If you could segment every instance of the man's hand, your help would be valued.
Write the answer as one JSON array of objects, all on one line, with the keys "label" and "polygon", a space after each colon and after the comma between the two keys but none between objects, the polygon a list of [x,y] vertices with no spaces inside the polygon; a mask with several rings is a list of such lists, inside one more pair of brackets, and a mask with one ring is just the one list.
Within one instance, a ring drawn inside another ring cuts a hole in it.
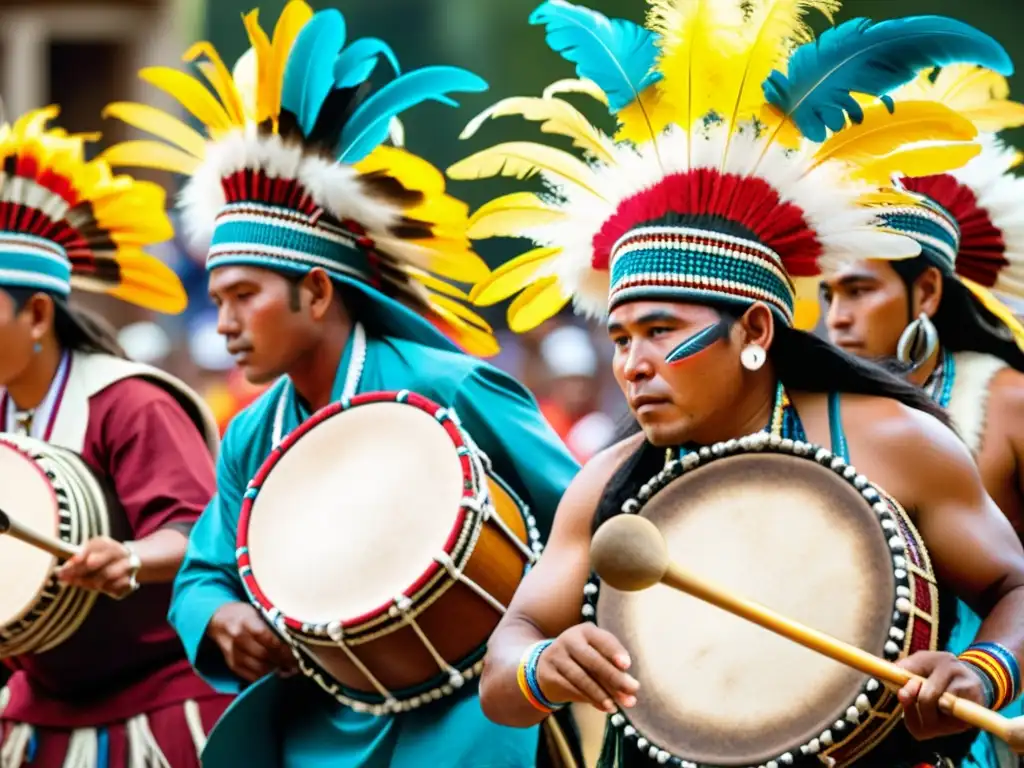
[{"label": "man's hand", "polygon": [[978,672],[968,665],[960,661],[952,653],[921,651],[897,663],[901,667],[926,679],[923,683],[913,679],[899,691],[898,697],[903,707],[907,729],[917,740],[926,740],[967,730],[971,728],[966,723],[943,712],[938,703],[942,694],[948,692],[956,696],[982,705],[986,704],[983,684]]},{"label": "man's hand", "polygon": [[123,598],[132,592],[130,578],[132,569],[130,552],[125,545],[108,537],[96,537],[85,542],[79,553],[65,562],[56,572],[59,581],[67,585],[104,593],[114,598]]},{"label": "man's hand", "polygon": [[242,602],[224,604],[214,615],[209,624],[207,634],[218,646],[223,654],[227,665],[234,674],[248,682],[253,682],[276,670],[289,674],[297,671],[297,663],[289,648],[266,623],[252,605]]},{"label": "man's hand", "polygon": [[615,712],[617,703],[625,708],[635,706],[639,683],[625,672],[631,664],[627,651],[612,634],[588,622],[571,627],[560,635],[541,653],[537,670],[537,681],[545,697],[553,703],[578,702],[588,703],[600,710],[609,713]]}]

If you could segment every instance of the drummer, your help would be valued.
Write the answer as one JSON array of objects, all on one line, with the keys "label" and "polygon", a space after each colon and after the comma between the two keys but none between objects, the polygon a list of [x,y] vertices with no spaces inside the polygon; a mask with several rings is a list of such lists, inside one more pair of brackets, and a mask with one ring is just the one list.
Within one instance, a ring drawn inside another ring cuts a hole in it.
[{"label": "drummer", "polygon": [[[606,314],[615,376],[643,432],[613,446],[586,464],[563,497],[546,554],[525,579],[490,643],[480,690],[486,714],[497,722],[528,728],[568,702],[586,702],[608,713],[631,708],[644,693],[630,673],[631,659],[620,639],[580,618],[591,534],[672,459],[704,446],[761,431],[830,447],[909,510],[928,546],[948,603],[952,593],[979,607],[985,620],[977,639],[991,643],[976,653],[1016,680],[1024,646],[1024,551],[986,492],[969,454],[943,420],[943,413],[921,391],[795,327],[796,287],[830,261],[869,251],[895,256],[916,254],[917,244],[898,234],[868,232],[873,212],[857,207],[858,193],[871,189],[851,180],[848,167],[828,160],[807,176],[812,150],[794,154],[768,136],[758,146],[722,116],[734,113],[736,93],[717,85],[706,97],[720,116],[715,120],[666,100],[676,90],[742,66],[724,55],[710,63],[696,56],[690,70],[670,55],[674,39],[697,45],[655,12],[664,47],[660,61],[672,61],[676,69],[656,71],[638,109],[619,81],[566,42],[560,6],[544,5],[533,17],[598,87],[635,147],[585,171],[561,162],[557,174],[541,172],[555,193],[535,204],[552,224],[531,230],[554,255],[543,265],[532,251],[532,292],[560,280],[560,295],[590,314]],[[966,727],[941,712],[936,703],[944,691],[990,705],[995,684],[1000,702],[1019,692],[949,653],[922,651],[902,663],[928,680],[900,690],[906,723],[856,765],[891,768],[958,763],[974,733],[952,736]],[[660,765],[618,729],[609,729],[600,765]],[[794,110],[788,131],[827,136],[813,93],[805,94],[809,111]],[[454,178],[488,175],[502,149],[491,148],[448,169]],[[579,14],[575,23],[595,24],[594,37],[613,27],[631,41],[644,38],[626,22]],[[776,119],[790,111],[787,82],[777,75],[772,89]],[[819,82],[819,75],[805,57],[802,82]],[[872,92],[851,71],[846,85],[856,92]],[[767,104],[752,103],[750,115],[772,115]],[[651,140],[661,118],[672,128]],[[884,122],[889,112],[882,106],[869,119]],[[728,51],[703,41],[700,51]],[[494,275],[514,275],[511,263]],[[492,283],[483,283],[475,295],[485,295]],[[701,166],[686,172],[689,156]]]},{"label": "drummer", "polygon": [[[1024,185],[1010,170],[1016,153],[989,136],[980,155],[966,167],[948,174],[904,180],[902,185],[920,196],[916,203],[883,209],[883,221],[920,241],[921,256],[891,264],[868,259],[845,266],[823,283],[830,337],[835,344],[860,357],[889,359],[908,370],[907,377],[947,411],[974,456],[987,491],[1013,526],[1020,540],[1024,537],[1024,327],[988,288],[1020,301],[1024,288],[1009,275],[1024,256],[1011,246],[1024,231],[1013,215]],[[960,651],[973,642],[981,622],[962,602],[950,649]],[[975,766],[1005,766],[996,755],[1008,749],[983,733],[972,751]],[[1024,701],[1018,701],[1003,712],[1008,716],[1024,715]]]},{"label": "drummer", "polygon": [[[315,411],[345,396],[372,391],[409,389],[455,410],[467,432],[492,462],[496,473],[528,504],[546,539],[558,501],[578,467],[539,413],[533,398],[512,378],[460,351],[452,338],[481,353],[497,351],[484,323],[450,297],[458,291],[421,270],[429,264],[450,278],[471,281],[488,272],[465,238],[467,207],[444,193],[443,175],[425,161],[401,149],[381,145],[387,134],[374,129],[372,139],[351,144],[349,137],[371,123],[386,126],[391,115],[368,102],[343,110],[344,90],[319,94],[299,117],[294,92],[315,89],[324,72],[309,70],[309,83],[294,82],[291,59],[285,67],[287,85],[250,78],[260,96],[275,89],[282,97],[247,114],[290,131],[289,161],[264,166],[283,149],[276,135],[242,130],[241,119],[230,132],[216,130],[184,191],[182,214],[199,247],[208,248],[209,292],[219,309],[219,329],[250,383],[277,383],[230,422],[218,468],[217,495],[193,531],[186,560],[177,582],[170,616],[199,672],[221,692],[243,692],[211,737],[204,755],[205,768],[330,766],[337,768],[486,766],[520,768],[536,765],[539,729],[509,729],[488,721],[481,712],[475,681],[453,696],[398,716],[361,713],[342,706],[303,676],[283,677],[295,667],[291,655],[248,602],[235,565],[235,540],[245,487],[274,447]],[[298,31],[291,56],[301,56],[311,39],[331,40],[335,51],[345,42],[343,16],[334,9],[312,14],[304,2],[290,2],[277,28]],[[429,96],[485,89],[483,81],[466,71],[446,69]],[[328,80],[359,85],[362,99],[373,66],[338,71],[333,56],[326,61]],[[241,63],[236,83],[246,81],[245,66],[257,66],[250,52]],[[297,175],[264,182],[283,168],[298,169]],[[243,170],[231,163],[234,156],[251,158]],[[343,161],[325,162],[325,146]],[[239,102],[257,109],[246,89]],[[348,41],[350,51],[371,41]]]},{"label": "drummer", "polygon": [[0,178],[0,385],[0,432],[26,435],[76,452],[112,491],[118,507],[110,514],[126,516],[132,535],[126,543],[102,536],[90,540],[56,572],[61,583],[101,593],[84,624],[65,643],[43,653],[5,659],[13,674],[0,696],[0,766],[124,768],[129,765],[199,766],[198,755],[205,735],[232,699],[215,692],[195,674],[166,616],[174,577],[184,556],[189,531],[213,492],[217,431],[201,399],[181,382],[156,369],[127,361],[105,324],[68,305],[72,285],[110,294],[153,311],[176,313],[185,308],[185,293],[173,271],[140,249],[172,235],[161,188],[123,176],[113,178],[102,162],[86,162],[84,141],[46,127],[58,109],[49,108],[27,114],[11,126],[0,126],[0,155],[6,175]]}]

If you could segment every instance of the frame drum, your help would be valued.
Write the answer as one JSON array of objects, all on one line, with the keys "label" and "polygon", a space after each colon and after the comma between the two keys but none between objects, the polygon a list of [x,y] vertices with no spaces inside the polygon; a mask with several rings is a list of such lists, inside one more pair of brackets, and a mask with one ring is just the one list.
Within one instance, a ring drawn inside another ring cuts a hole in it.
[{"label": "frame drum", "polygon": [[[26,527],[77,546],[96,536],[112,536],[107,498],[99,481],[82,459],[72,452],[29,437],[0,433],[0,509]],[[83,625],[99,593],[61,585],[54,576],[58,560],[49,554],[8,536],[0,536],[0,607],[0,658],[47,651],[64,642]]]},{"label": "frame drum", "polygon": [[[938,593],[928,555],[914,526],[900,507],[844,461],[824,449],[763,434],[714,446],[671,463],[621,509],[650,518],[665,536],[672,559],[696,573],[787,616],[892,661],[920,650],[935,650],[938,631]],[[611,716],[611,724],[625,735],[626,749],[638,749],[660,763],[691,768],[821,765],[825,755],[842,767],[861,757],[885,737],[902,716],[895,694],[881,683],[704,602],[661,585],[639,593],[603,588],[595,575],[586,587],[583,614],[621,639],[634,661],[630,672],[642,684],[637,706]]]},{"label": "frame drum", "polygon": [[292,433],[268,458],[247,490],[238,529],[238,568],[252,602],[290,645],[304,673],[344,704],[357,710],[377,713],[405,711],[449,694],[481,670],[484,647],[525,573],[540,551],[539,534],[526,506],[492,472],[488,460],[461,427],[454,412],[411,392],[365,394],[326,407]]}]

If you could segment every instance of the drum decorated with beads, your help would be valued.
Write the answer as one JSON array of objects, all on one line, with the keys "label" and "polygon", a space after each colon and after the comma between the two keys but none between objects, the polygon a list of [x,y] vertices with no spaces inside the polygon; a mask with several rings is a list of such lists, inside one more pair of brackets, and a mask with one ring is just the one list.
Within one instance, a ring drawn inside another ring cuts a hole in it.
[{"label": "drum decorated with beads", "polygon": [[[672,560],[698,575],[799,622],[892,661],[921,650],[935,650],[938,637],[938,592],[932,567],[920,537],[904,509],[842,459],[817,446],[760,434],[706,448],[671,462],[622,507],[622,513],[646,516],[664,533]],[[903,716],[895,693],[878,681],[700,600],[659,585],[641,592],[621,592],[602,585],[594,575],[585,587],[584,617],[619,637],[633,659],[630,672],[641,684],[637,705],[610,717],[627,752],[638,750],[657,762],[682,768],[780,768],[784,766],[850,765],[880,743]]]},{"label": "drum decorated with beads", "polygon": [[[0,437],[0,508],[13,520],[32,531],[78,546],[95,536],[109,536],[123,540],[128,532],[127,521],[107,489],[78,454],[30,437],[4,433]],[[0,651],[0,658],[48,651],[65,642],[83,627],[100,595],[96,592],[62,584],[56,579],[57,557],[12,537],[0,536]]]},{"label": "drum decorated with beads", "polygon": [[365,393],[322,409],[289,435],[265,462],[247,489],[239,523],[237,565],[252,603],[289,644],[303,672],[346,706],[376,714],[406,711],[449,695],[480,672],[486,644],[524,575],[540,551],[539,534],[527,507],[495,474],[488,459],[462,427],[455,412],[412,392]]}]

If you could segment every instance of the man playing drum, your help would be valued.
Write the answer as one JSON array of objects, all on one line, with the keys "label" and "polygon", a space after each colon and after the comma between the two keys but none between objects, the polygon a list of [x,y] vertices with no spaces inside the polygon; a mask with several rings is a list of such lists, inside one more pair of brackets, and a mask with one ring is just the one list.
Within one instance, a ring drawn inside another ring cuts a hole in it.
[{"label": "man playing drum", "polygon": [[[19,654],[4,660],[14,673],[0,694],[0,764],[7,768],[23,766],[100,768],[139,765],[197,766],[203,740],[232,697],[217,694],[195,674],[167,618],[172,583],[185,553],[189,530],[213,493],[218,432],[202,400],[184,384],[158,370],[127,361],[106,328],[66,303],[72,287],[106,293],[152,310],[177,313],[185,307],[186,295],[175,273],[141,249],[171,236],[161,187],[113,174],[102,161],[85,162],[85,138],[47,127],[59,110],[47,107],[0,129],[0,341],[0,431],[16,442],[23,435],[78,455],[110,492],[109,517],[122,523],[126,538],[93,537],[55,572],[61,583],[100,594],[69,639],[43,652]],[[14,571],[29,545],[0,536],[5,594],[29,573]],[[11,475],[6,462],[0,507],[16,520],[16,502],[27,478]]]},{"label": "man playing drum", "polygon": [[[465,70],[435,66],[400,76],[371,96],[368,81],[380,56],[396,65],[392,51],[378,39],[345,40],[345,20],[336,9],[313,14],[306,3],[294,0],[285,7],[270,44],[251,13],[245,20],[254,47],[217,84],[218,99],[198,115],[213,139],[206,141],[182,124],[166,132],[170,116],[151,122],[129,105],[113,105],[110,111],[144,129],[177,141],[180,150],[158,144],[114,146],[106,157],[116,164],[160,166],[174,156],[175,169],[192,176],[183,194],[183,214],[196,243],[208,248],[209,290],[219,309],[219,328],[249,381],[276,384],[232,421],[226,433],[218,470],[217,495],[192,533],[188,555],[177,582],[170,616],[199,672],[220,691],[242,693],[211,736],[203,760],[208,768],[227,766],[502,766],[524,768],[537,761],[538,731],[498,727],[483,716],[474,679],[453,695],[396,716],[343,706],[295,671],[294,655],[250,604],[236,563],[236,539],[247,486],[270,454],[315,411],[362,393],[407,390],[454,409],[468,434],[489,458],[495,470],[530,507],[545,540],[559,499],[578,468],[541,416],[531,396],[510,377],[460,351],[448,336],[483,354],[496,349],[486,325],[457,301],[461,293],[430,273],[469,282],[488,273],[465,237],[466,205],[445,194],[443,175],[420,157],[384,143],[399,111],[430,98],[449,102],[448,93],[484,90],[486,83]],[[193,48],[221,71],[217,53],[205,44]],[[383,467],[380,484],[402,484]],[[189,108],[188,89],[170,89]],[[300,482],[314,485],[329,479],[311,475]],[[307,592],[318,577],[311,567]],[[303,551],[285,553],[301,562]]]},{"label": "man playing drum", "polygon": [[[472,294],[482,304],[522,291],[509,310],[513,326],[523,330],[562,308],[570,296],[578,308],[607,318],[615,375],[643,431],[590,460],[563,497],[545,555],[525,580],[490,643],[481,688],[485,712],[499,723],[529,727],[568,702],[586,702],[610,714],[601,765],[745,765],[733,744],[756,728],[684,716],[666,728],[673,738],[699,729],[715,747],[702,757],[663,750],[629,721],[652,697],[666,705],[656,716],[671,724],[688,684],[671,676],[694,678],[720,654],[712,645],[681,658],[684,637],[640,638],[641,627],[623,615],[619,637],[594,625],[596,584],[588,580],[590,535],[600,523],[650,497],[659,470],[714,458],[750,433],[769,432],[772,446],[830,445],[836,468],[856,461],[860,485],[884,512],[906,509],[931,553],[943,607],[959,594],[985,617],[976,648],[961,660],[949,653],[924,650],[901,662],[928,681],[908,683],[898,694],[906,716],[881,743],[862,744],[855,765],[890,768],[959,763],[973,735],[936,705],[943,691],[996,707],[1017,695],[1024,636],[1024,552],[987,493],[967,452],[923,393],[799,330],[798,292],[817,289],[813,275],[838,261],[869,255],[897,258],[917,254],[918,244],[892,231],[871,230],[874,213],[858,203],[880,185],[916,132],[912,110],[897,132],[884,130],[892,119],[888,104],[852,100],[849,92],[881,96],[910,79],[929,57],[949,63],[940,41],[947,32],[969,42],[959,54],[1005,72],[1010,64],[995,41],[954,20],[921,17],[877,24],[857,19],[827,32],[829,45],[798,47],[787,61],[788,76],[769,70],[786,56],[786,44],[811,39],[798,11],[745,14],[740,3],[716,3],[696,20],[666,2],[654,2],[648,30],[555,0],[537,8],[530,21],[546,25],[549,45],[576,64],[580,81],[559,82],[526,109],[525,99],[493,110],[501,115],[523,110],[531,120],[560,115],[544,129],[566,133],[597,162],[587,164],[552,148],[518,143],[485,150],[448,169],[453,179],[524,173],[522,157],[539,166],[552,194],[544,199],[520,193],[488,204],[474,218],[487,234],[528,236],[540,247],[500,268]],[[883,716],[872,709],[882,692],[873,680],[838,720],[823,722],[817,736],[751,766],[854,764],[842,755],[847,734]],[[745,667],[720,669],[719,699],[750,677],[776,680],[736,705],[754,713],[776,706],[796,718],[821,679],[791,690],[775,672],[773,657],[752,652]],[[609,105],[620,125],[616,147],[554,95],[565,90],[585,91]],[[938,103],[912,107],[931,138],[970,140],[974,127]],[[775,591],[795,590],[811,576],[767,551],[764,569],[780,582]],[[626,647],[661,643],[668,668],[651,670]],[[917,155],[917,166],[956,164],[955,151]],[[722,550],[757,544],[742,527]],[[950,617],[940,609],[938,648],[949,638]],[[662,627],[684,602],[664,599]],[[897,619],[915,595],[897,588]],[[699,646],[703,623],[680,629]],[[829,542],[815,539],[826,572]],[[908,639],[894,627],[886,648]],[[897,578],[906,578],[907,558],[899,554]],[[757,499],[752,498],[745,513],[757,520]],[[821,600],[830,601],[829,584],[819,584]],[[657,633],[658,618],[648,616],[647,631]],[[765,491],[785,481],[764,477]],[[845,545],[837,527],[833,547]],[[717,704],[714,688],[701,692]],[[772,58],[765,45],[781,45]],[[724,550],[718,560],[738,560]],[[831,11],[835,3],[810,4]]]}]

